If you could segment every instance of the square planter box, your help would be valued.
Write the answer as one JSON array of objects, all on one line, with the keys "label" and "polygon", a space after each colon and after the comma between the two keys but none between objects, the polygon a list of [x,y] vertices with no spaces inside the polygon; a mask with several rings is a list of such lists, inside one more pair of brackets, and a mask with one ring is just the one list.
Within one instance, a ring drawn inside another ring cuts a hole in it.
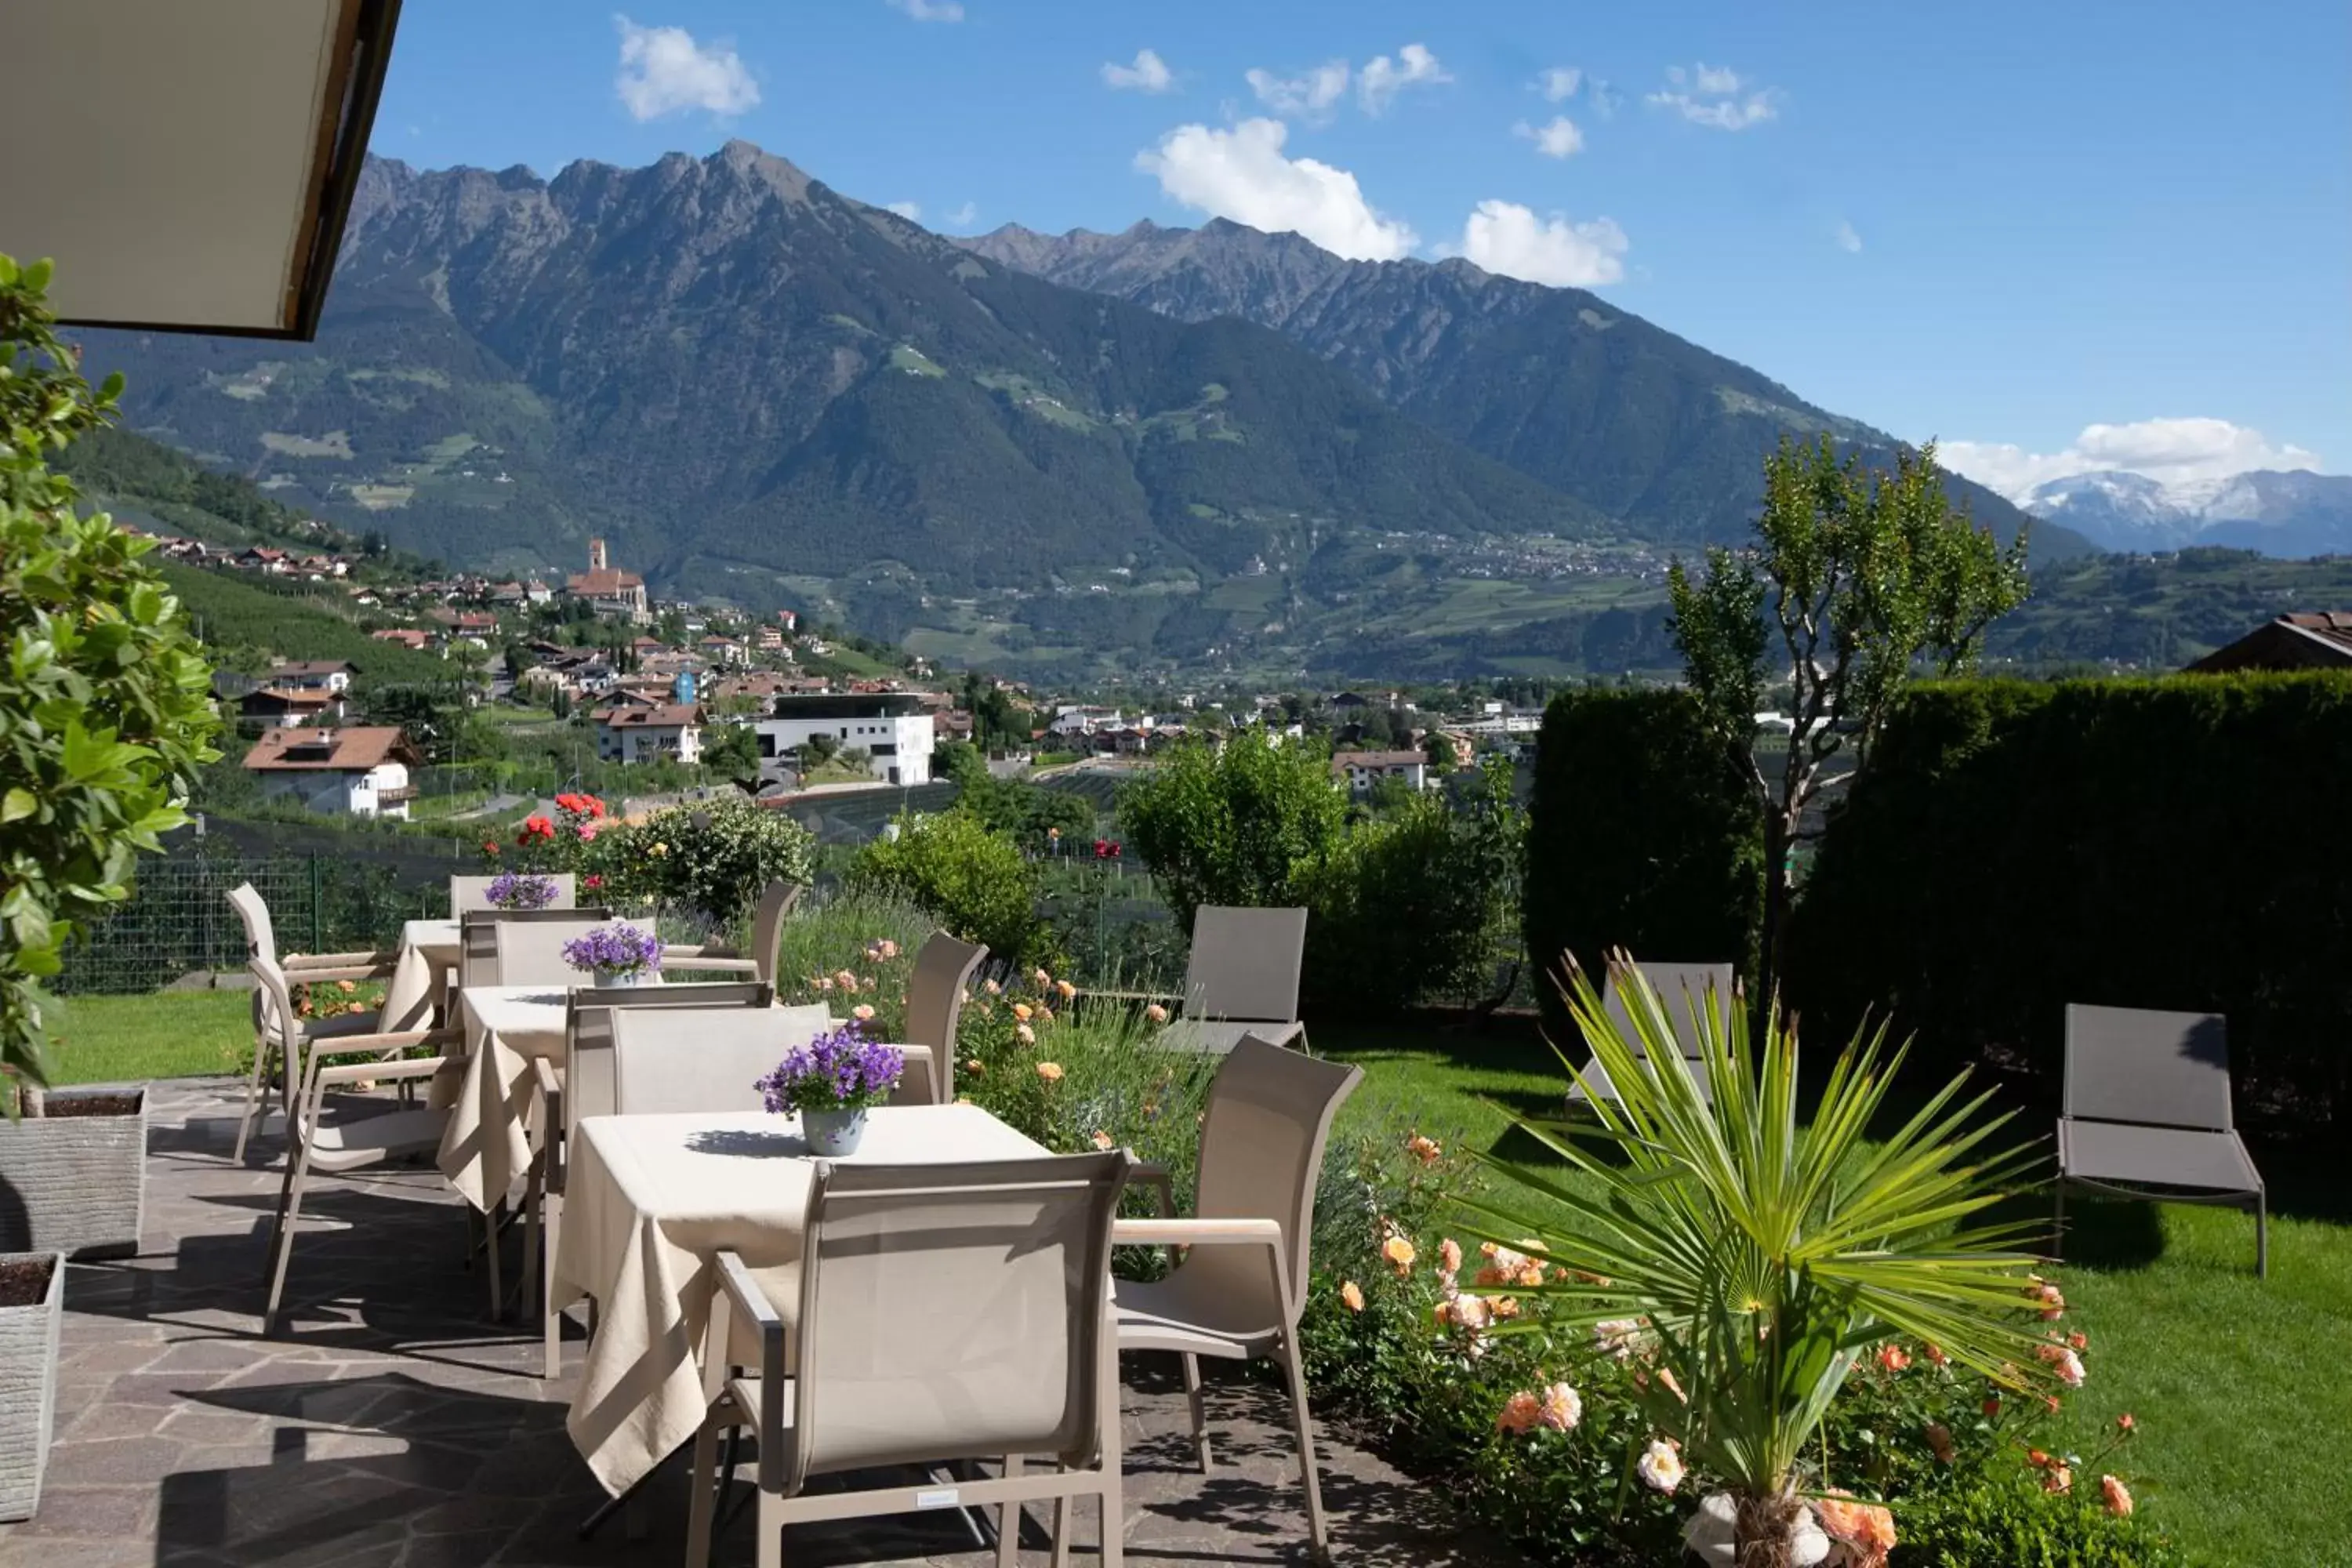
[{"label": "square planter box", "polygon": [[[0,1254],[0,1522],[28,1520],[37,1508],[52,1434],[66,1264],[61,1254]],[[26,1304],[8,1305],[7,1285],[29,1283],[26,1275],[45,1266],[48,1273],[40,1298]]]},{"label": "square planter box", "polygon": [[144,1193],[144,1155],[147,1139],[147,1090],[142,1088],[54,1090],[47,1094],[42,1114],[0,1124],[0,1252],[59,1251],[78,1258],[132,1255],[139,1251]]}]

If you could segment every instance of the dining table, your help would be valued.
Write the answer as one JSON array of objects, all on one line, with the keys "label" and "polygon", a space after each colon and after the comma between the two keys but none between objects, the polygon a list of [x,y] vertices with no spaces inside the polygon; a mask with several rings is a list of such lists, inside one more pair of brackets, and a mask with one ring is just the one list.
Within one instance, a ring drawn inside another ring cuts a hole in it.
[{"label": "dining table", "polygon": [[404,921],[394,971],[388,981],[380,1016],[383,1032],[408,1032],[433,1027],[436,1019],[447,1016],[449,979],[461,961],[460,922],[455,919],[420,919]]},{"label": "dining table", "polygon": [[458,989],[456,1021],[464,1056],[453,1065],[454,1088],[436,1087],[436,1102],[446,1095],[452,1110],[436,1161],[443,1174],[475,1208],[487,1212],[502,1201],[532,1161],[531,1131],[539,1089],[532,1064],[536,1058],[562,1059],[565,1050],[570,988],[544,984],[471,985]]},{"label": "dining table", "polygon": [[[737,1253],[772,1302],[787,1312],[797,1310],[799,1262],[815,1171],[797,1116],[743,1111],[589,1117],[580,1121],[569,1148],[565,1208],[553,1258],[551,1307],[593,1299],[597,1316],[566,1422],[568,1434],[599,1481],[615,1496],[623,1494],[697,1432],[708,1409],[705,1356],[720,1250]],[[873,1108],[850,1163],[939,1163],[1029,1158],[1047,1153],[1042,1146],[979,1107],[956,1103]]]}]

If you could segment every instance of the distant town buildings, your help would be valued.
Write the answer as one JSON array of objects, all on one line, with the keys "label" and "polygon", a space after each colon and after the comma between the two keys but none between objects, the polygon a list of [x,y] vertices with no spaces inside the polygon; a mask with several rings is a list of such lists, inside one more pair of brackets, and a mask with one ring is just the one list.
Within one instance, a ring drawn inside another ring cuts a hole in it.
[{"label": "distant town buildings", "polygon": [[700,760],[702,731],[709,720],[699,704],[657,703],[613,707],[594,714],[599,759],[627,763],[652,762],[666,758],[690,764]]},{"label": "distant town buildings", "polygon": [[1420,751],[1365,751],[1338,752],[1330,762],[1334,778],[1345,781],[1351,794],[1361,795],[1370,791],[1375,783],[1385,778],[1402,779],[1408,787],[1418,792],[1430,786],[1430,769],[1427,757]]},{"label": "distant town buildings", "polygon": [[569,597],[587,604],[600,616],[623,619],[632,624],[644,624],[651,618],[645,582],[641,575],[611,567],[604,540],[597,538],[589,541],[589,570],[568,576],[565,592]]},{"label": "distant town buildings", "polygon": [[869,756],[868,772],[887,784],[908,786],[930,783],[935,734],[933,715],[918,696],[905,691],[814,695],[778,695],[770,716],[754,721],[762,763],[799,755],[810,740],[822,736],[833,739],[839,752],[862,751]]}]

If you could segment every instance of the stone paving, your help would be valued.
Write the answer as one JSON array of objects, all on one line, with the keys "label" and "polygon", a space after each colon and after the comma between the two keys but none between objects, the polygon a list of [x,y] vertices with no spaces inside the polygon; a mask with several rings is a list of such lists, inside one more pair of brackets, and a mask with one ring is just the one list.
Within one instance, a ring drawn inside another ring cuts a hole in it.
[{"label": "stone paving", "polygon": [[[411,1170],[315,1182],[294,1258],[284,1338],[259,1338],[265,1237],[279,1173],[228,1165],[238,1087],[210,1079],[157,1086],[143,1251],[138,1258],[69,1269],[55,1444],[37,1518],[0,1529],[0,1568],[425,1568],[481,1564],[583,1565],[674,1563],[682,1558],[687,1493],[682,1456],[646,1487],[631,1510],[583,1540],[581,1527],[604,1498],[562,1427],[569,1385],[535,1377],[536,1335],[488,1321],[486,1281],[469,1263],[465,1212],[433,1172]],[[1188,1465],[1182,1396],[1146,1357],[1125,1368],[1126,1549],[1138,1568],[1307,1561],[1305,1520],[1283,1408],[1260,1386],[1232,1376],[1210,1387],[1218,1467],[1205,1478]],[[1454,1530],[1441,1496],[1322,1433],[1322,1474],[1337,1561],[1384,1568],[1516,1568],[1518,1561]],[[787,1562],[798,1564],[992,1564],[963,1514],[796,1528],[786,1535]],[[719,1563],[751,1563],[755,1546],[747,1510],[718,1542]],[[1092,1505],[1080,1505],[1073,1561],[1090,1561],[1099,1539]],[[1023,1563],[1047,1561],[1040,1514],[1023,1532]]]}]

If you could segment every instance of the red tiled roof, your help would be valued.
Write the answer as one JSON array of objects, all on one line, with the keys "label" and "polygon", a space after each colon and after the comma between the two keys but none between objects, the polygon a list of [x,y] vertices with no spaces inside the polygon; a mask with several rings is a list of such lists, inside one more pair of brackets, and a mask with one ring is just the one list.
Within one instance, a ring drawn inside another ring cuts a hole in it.
[{"label": "red tiled roof", "polygon": [[242,762],[245,768],[255,771],[306,771],[365,772],[390,760],[417,764],[422,760],[399,727],[354,727],[337,730],[280,729],[266,731]]},{"label": "red tiled roof", "polygon": [[698,725],[704,722],[703,711],[698,705],[670,704],[641,709],[608,709],[596,714],[596,721],[609,728],[680,728]]}]

